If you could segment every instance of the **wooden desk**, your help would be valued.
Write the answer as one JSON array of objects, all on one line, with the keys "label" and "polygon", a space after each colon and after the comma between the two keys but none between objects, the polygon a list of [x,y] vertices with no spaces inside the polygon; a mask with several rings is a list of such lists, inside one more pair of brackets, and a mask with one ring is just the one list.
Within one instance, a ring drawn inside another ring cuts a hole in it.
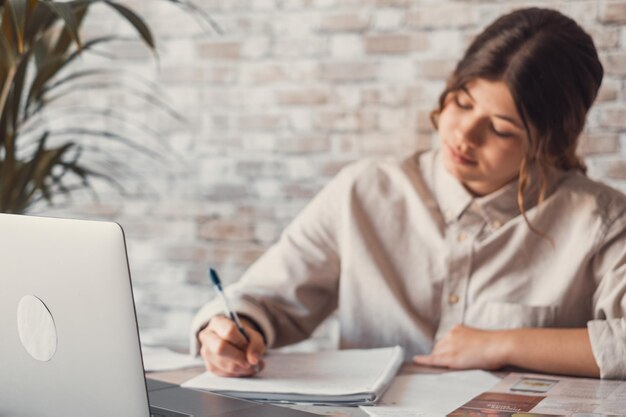
[{"label": "wooden desk", "polygon": [[[357,407],[336,407],[324,406],[302,405],[288,405],[290,407],[309,412],[322,415],[329,415],[335,417],[365,417],[369,415]],[[149,378],[179,385],[205,371],[204,367],[195,367],[182,370],[159,372],[150,372],[145,375]],[[446,371],[442,369],[425,367],[416,365],[409,363],[405,363],[399,371],[400,375],[420,373],[441,373]]]}]

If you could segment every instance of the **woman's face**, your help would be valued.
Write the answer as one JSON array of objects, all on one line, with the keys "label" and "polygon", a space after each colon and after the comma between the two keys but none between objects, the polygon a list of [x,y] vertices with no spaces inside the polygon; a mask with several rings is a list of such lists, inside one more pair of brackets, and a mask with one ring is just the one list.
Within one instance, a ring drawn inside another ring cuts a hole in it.
[{"label": "woman's face", "polygon": [[444,107],[439,116],[438,129],[441,142],[443,163],[448,171],[455,177],[471,192],[476,195],[485,195],[497,190],[517,177],[525,151],[528,137],[507,86],[501,81],[493,82],[478,78],[459,91],[450,93],[446,99]]}]

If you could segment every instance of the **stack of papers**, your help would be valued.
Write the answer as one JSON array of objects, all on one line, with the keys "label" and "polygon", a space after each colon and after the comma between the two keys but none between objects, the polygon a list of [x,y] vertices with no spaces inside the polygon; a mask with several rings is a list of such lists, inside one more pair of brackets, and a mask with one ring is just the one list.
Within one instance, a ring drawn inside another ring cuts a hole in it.
[{"label": "stack of papers", "polygon": [[372,407],[366,406],[360,408],[371,416],[376,417],[443,417],[479,394],[489,389],[501,379],[487,372],[478,370],[467,371],[449,372],[434,374],[415,374],[398,376],[393,382],[378,404]]},{"label": "stack of papers", "polygon": [[270,353],[264,358],[266,366],[262,372],[251,378],[225,378],[206,372],[184,383],[183,387],[207,390],[231,396],[260,401],[291,403],[302,403],[345,406],[349,405],[372,404],[378,400],[390,384],[402,363],[404,356],[402,347],[397,346],[389,348],[356,350],[325,351],[313,353]]}]

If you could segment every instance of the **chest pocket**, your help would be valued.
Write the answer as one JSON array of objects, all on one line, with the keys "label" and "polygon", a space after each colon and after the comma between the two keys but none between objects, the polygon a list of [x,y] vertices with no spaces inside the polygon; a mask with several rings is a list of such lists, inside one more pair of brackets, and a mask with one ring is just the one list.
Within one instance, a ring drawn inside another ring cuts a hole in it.
[{"label": "chest pocket", "polygon": [[510,329],[529,327],[550,327],[556,325],[557,313],[557,306],[536,306],[504,302],[488,302],[482,311],[475,325],[480,328],[489,330]]}]

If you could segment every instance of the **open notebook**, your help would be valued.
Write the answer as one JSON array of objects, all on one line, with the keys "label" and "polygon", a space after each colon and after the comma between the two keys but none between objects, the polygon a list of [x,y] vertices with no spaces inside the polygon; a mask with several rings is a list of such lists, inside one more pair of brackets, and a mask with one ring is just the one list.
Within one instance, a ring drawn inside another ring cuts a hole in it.
[{"label": "open notebook", "polygon": [[362,405],[373,404],[379,399],[390,384],[402,363],[404,358],[403,348],[396,347],[362,350],[349,350],[327,351],[312,353],[283,353],[273,352],[265,356],[266,368],[256,376],[251,378],[224,378],[206,372],[184,383],[183,387],[207,390],[231,396],[259,401],[305,403],[332,405]]}]

